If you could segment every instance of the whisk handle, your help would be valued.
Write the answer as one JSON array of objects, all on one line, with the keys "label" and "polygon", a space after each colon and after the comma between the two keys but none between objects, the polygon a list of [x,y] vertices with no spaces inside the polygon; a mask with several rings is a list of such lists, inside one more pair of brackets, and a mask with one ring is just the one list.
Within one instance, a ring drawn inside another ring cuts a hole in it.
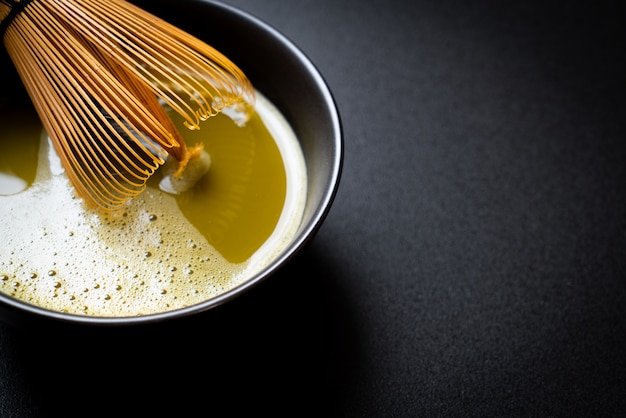
[{"label": "whisk handle", "polygon": [[9,13],[0,22],[0,38],[3,38],[5,33],[7,29],[10,25],[15,17],[25,9],[33,0],[0,0],[0,2],[11,7]]}]

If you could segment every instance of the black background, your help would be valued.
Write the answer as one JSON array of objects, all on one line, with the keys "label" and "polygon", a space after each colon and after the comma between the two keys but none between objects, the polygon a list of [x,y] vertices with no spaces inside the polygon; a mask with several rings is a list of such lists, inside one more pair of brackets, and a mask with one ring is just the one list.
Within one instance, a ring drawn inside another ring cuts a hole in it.
[{"label": "black background", "polygon": [[457,416],[623,416],[626,412],[626,70],[626,13],[623,1],[580,2],[530,1],[524,2],[429,0],[230,0],[284,33],[314,62],[330,86],[340,110],[345,136],[345,159],[341,185],[330,214],[315,239],[277,275],[235,301],[196,318],[150,329],[37,331],[0,325],[0,417],[95,416],[231,416],[244,411],[252,415],[379,417]]}]

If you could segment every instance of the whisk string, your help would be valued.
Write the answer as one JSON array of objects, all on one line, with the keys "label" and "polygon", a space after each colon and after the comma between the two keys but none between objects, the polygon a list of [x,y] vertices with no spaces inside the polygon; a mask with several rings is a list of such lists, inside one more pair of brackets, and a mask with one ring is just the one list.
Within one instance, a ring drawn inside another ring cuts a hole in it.
[{"label": "whisk string", "polygon": [[21,13],[24,9],[32,0],[0,0],[0,4],[6,6],[6,11],[3,12],[4,16],[0,15],[0,38],[2,38],[7,29],[13,21],[15,17]]}]

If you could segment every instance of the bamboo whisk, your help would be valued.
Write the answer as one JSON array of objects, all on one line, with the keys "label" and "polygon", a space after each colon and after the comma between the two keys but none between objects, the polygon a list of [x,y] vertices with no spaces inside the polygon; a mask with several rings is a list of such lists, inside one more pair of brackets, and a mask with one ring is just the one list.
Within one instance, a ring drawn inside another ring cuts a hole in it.
[{"label": "bamboo whisk", "polygon": [[218,113],[226,107],[240,103],[254,103],[254,91],[248,79],[231,61],[213,48],[170,24],[123,0],[0,0],[0,35],[61,160],[68,176],[76,191],[91,206],[112,213],[144,189],[146,182],[169,154],[180,163],[177,175],[182,174],[188,162],[200,156],[202,146],[188,147],[163,108],[163,103],[184,117],[186,127],[197,129],[200,122]]}]

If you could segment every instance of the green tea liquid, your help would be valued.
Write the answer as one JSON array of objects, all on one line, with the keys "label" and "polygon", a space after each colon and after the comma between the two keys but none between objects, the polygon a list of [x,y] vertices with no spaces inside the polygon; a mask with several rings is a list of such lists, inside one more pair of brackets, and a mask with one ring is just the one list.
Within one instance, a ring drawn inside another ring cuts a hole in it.
[{"label": "green tea liquid", "polygon": [[211,170],[189,191],[174,196],[158,190],[159,172],[151,179],[146,190],[127,204],[123,215],[108,219],[87,208],[71,187],[35,116],[26,112],[0,113],[0,218],[4,226],[0,227],[0,291],[34,304],[56,310],[86,315],[113,316],[140,315],[185,307],[212,298],[242,283],[268,264],[296,231],[302,216],[306,191],[306,175],[303,158],[295,135],[272,104],[259,94],[256,110],[242,127],[224,114],[209,119],[196,131],[187,130],[175,119],[188,145],[202,142],[211,157]]}]

